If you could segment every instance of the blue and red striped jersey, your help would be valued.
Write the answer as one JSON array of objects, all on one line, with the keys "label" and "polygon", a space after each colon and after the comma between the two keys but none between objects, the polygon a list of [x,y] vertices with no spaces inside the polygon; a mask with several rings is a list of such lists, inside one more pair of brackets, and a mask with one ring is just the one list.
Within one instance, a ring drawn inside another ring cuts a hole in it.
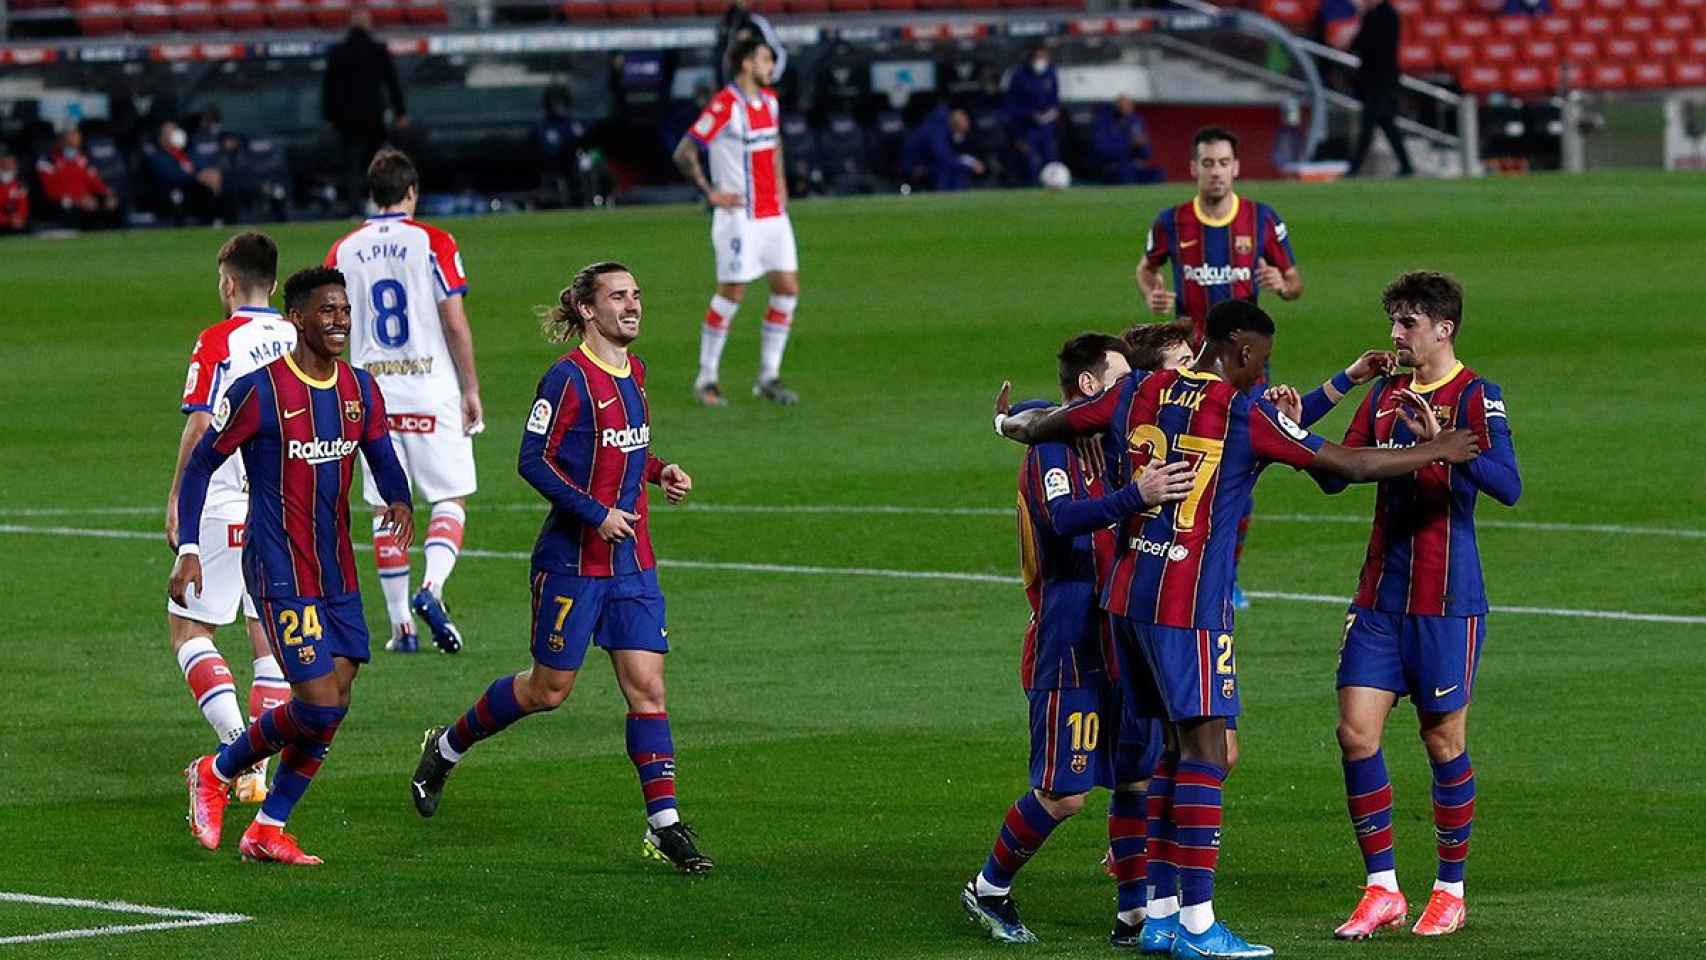
[{"label": "blue and red striped jersey", "polygon": [[1112,614],[1166,626],[1231,631],[1234,617],[1231,598],[1237,525],[1246,511],[1258,473],[1268,462],[1282,462],[1301,469],[1311,464],[1324,440],[1300,427],[1259,396],[1239,392],[1213,373],[1182,369],[1152,373],[1138,385],[1120,421],[1112,419],[1121,406],[1117,390],[1068,409],[1069,422],[1080,436],[1104,431],[1125,438],[1128,476],[1135,477],[1149,465],[1184,460],[1196,464],[1196,483],[1187,499],[1134,514],[1125,522],[1116,566],[1102,594],[1103,606]]},{"label": "blue and red striped jersey", "polygon": [[1506,506],[1515,505],[1521,493],[1521,482],[1501,388],[1461,364],[1435,383],[1415,383],[1411,372],[1376,381],[1348,426],[1345,446],[1403,448],[1418,441],[1398,415],[1397,393],[1407,387],[1429,401],[1441,426],[1475,431],[1483,451],[1477,459],[1462,465],[1435,463],[1410,475],[1380,482],[1370,540],[1354,603],[1368,609],[1412,615],[1465,617],[1486,614],[1488,607],[1474,521],[1477,494],[1485,493]]},{"label": "blue and red striped jersey", "polygon": [[1286,225],[1272,207],[1233,195],[1232,212],[1218,220],[1204,216],[1196,199],[1161,211],[1148,233],[1143,257],[1152,269],[1172,260],[1176,314],[1192,322],[1194,347],[1201,347],[1208,310],[1215,304],[1230,299],[1258,300],[1259,286],[1255,267],[1261,259],[1283,272],[1296,264]]},{"label": "blue and red striped jersey", "polygon": [[1074,508],[1103,497],[1106,491],[1101,469],[1101,446],[1091,438],[1073,444],[1045,443],[1029,448],[1018,474],[1018,523],[1021,574],[1031,611],[1021,653],[1020,679],[1024,690],[1072,688],[1105,683],[1114,675],[1110,633],[1098,602],[1099,587],[1113,567],[1116,539],[1110,516],[1099,526],[1071,515]]},{"label": "blue and red striped jersey", "polygon": [[[542,378],[522,436],[518,468],[521,476],[552,504],[538,537],[532,556],[533,568],[570,575],[611,577],[655,568],[645,483],[658,483],[665,463],[650,453],[649,409],[644,387],[645,367],[640,358],[630,355],[628,367],[614,368],[600,361],[584,345],[558,359]],[[613,506],[639,515],[634,536],[614,544],[604,541],[597,530]]]},{"label": "blue and red striped jersey", "polygon": [[209,479],[217,467],[240,450],[250,486],[243,559],[247,589],[256,597],[335,597],[359,590],[350,536],[349,493],[358,452],[366,457],[386,502],[410,503],[410,487],[390,441],[383,396],[369,375],[339,360],[332,376],[322,381],[310,377],[288,355],[233,381],[214,411],[212,427],[195,448],[185,471],[179,502],[181,542],[196,543]]}]

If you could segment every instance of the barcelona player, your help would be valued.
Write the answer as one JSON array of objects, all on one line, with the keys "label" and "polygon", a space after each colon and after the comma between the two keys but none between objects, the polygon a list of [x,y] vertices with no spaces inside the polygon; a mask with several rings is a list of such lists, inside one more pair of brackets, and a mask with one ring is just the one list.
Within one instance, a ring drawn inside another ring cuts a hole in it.
[{"label": "barcelona player", "polygon": [[273,754],[281,755],[273,787],[238,846],[244,859],[306,865],[318,864],[283,827],[318,771],[348,709],[356,672],[370,655],[350,538],[349,493],[358,453],[366,459],[389,505],[384,513],[391,532],[406,544],[414,533],[409,485],[390,442],[383,396],[369,375],[337,359],[349,341],[351,309],[340,272],[318,266],[290,276],[284,292],[286,315],[297,331],[296,347],[282,358],[234,381],[215,409],[210,430],[197,445],[184,471],[178,506],[181,542],[167,592],[180,606],[204,587],[198,535],[211,479],[225,460],[241,450],[250,486],[243,564],[247,590],[255,599],[272,651],[292,689],[289,701],[268,710],[215,755],[199,757],[186,769],[191,833],[206,848],[219,847],[229,780]]},{"label": "barcelona player", "polygon": [[[203,589],[181,606],[168,598],[167,619],[171,646],[195,701],[221,744],[235,739],[265,711],[282,703],[290,693],[251,598],[245,591],[241,555],[249,492],[240,457],[226,461],[210,478],[201,520],[199,559],[203,569]],[[166,508],[165,523],[168,546],[178,549],[178,501],[185,464],[211,424],[213,413],[234,381],[289,352],[296,343],[296,329],[268,304],[276,289],[277,245],[265,234],[246,232],[230,237],[218,251],[218,290],[227,318],[204,329],[195,341],[180,407],[186,418]],[[212,639],[218,626],[233,622],[242,612],[252,649],[253,678],[248,695],[246,722],[239,703],[232,672]],[[266,761],[238,775],[232,789],[238,802],[256,804],[266,799]]]},{"label": "barcelona player", "polygon": [[[1350,918],[1334,932],[1341,939],[1362,939],[1382,927],[1403,925],[1409,908],[1396,879],[1392,837],[1392,790],[1381,748],[1385,720],[1399,697],[1408,696],[1414,705],[1433,776],[1432,795],[1438,869],[1430,897],[1411,932],[1425,936],[1451,934],[1465,922],[1464,871],[1476,800],[1476,781],[1467,748],[1467,715],[1486,638],[1488,608],[1474,522],[1476,501],[1482,494],[1510,507],[1523,491],[1501,388],[1458,360],[1455,345],[1463,324],[1463,289],[1454,278],[1434,271],[1402,274],[1384,290],[1383,301],[1398,362],[1409,371],[1382,379],[1367,395],[1344,435],[1346,447],[1407,449],[1431,442],[1442,425],[1477,438],[1484,454],[1460,468],[1434,462],[1380,483],[1370,540],[1356,595],[1346,616],[1337,677],[1339,714],[1338,727],[1349,811],[1366,870],[1365,892]],[[1328,490],[1344,488],[1329,479]]]},{"label": "barcelona player", "polygon": [[519,472],[551,505],[532,554],[532,666],[521,673],[498,677],[459,720],[427,729],[410,790],[419,815],[434,816],[449,774],[471,748],[526,716],[558,708],[574,688],[590,642],[608,651],[626,706],[626,746],[640,781],[647,818],[641,853],[689,873],[709,873],[715,862],[697,849],[694,832],[677,811],[675,749],[665,699],[664,669],[668,631],[651,538],[645,483],[658,485],[673,504],[692,490],[692,478],[681,468],[652,454],[645,364],[628,350],[640,333],[642,310],[639,286],[628,268],[608,260],[582,268],[544,316],[543,329],[553,343],[579,339],[579,346],[557,360],[541,379],[520,443]]},{"label": "barcelona player", "polygon": [[[1124,786],[1129,806],[1141,807],[1142,793],[1133,781],[1148,779],[1140,759],[1129,774],[1115,772],[1120,710],[1112,686],[1117,668],[1111,657],[1107,620],[1097,604],[1098,586],[1113,562],[1115,525],[1132,513],[1186,496],[1194,480],[1188,464],[1180,463],[1147,472],[1136,482],[1114,492],[1105,485],[1101,444],[1092,438],[1075,442],[1040,444],[1029,449],[1019,471],[1018,521],[1022,572],[1031,611],[1021,654],[1020,679],[1030,704],[1031,787],[1009,807],[987,863],[962,891],[961,902],[968,915],[998,942],[1034,942],[1009,893],[1015,876],[1059,824],[1080,812],[1091,788]],[[1058,357],[1061,388],[1067,403],[1092,396],[1131,372],[1122,342],[1113,336],[1090,333],[1067,340]],[[1123,898],[1140,908],[1140,852],[1121,862],[1137,875],[1120,877]],[[1118,842],[1122,818],[1110,813],[1110,831]],[[1142,823],[1134,810],[1123,812],[1124,824]],[[1141,851],[1142,836],[1130,840]]]},{"label": "barcelona player", "polygon": [[1151,806],[1168,832],[1167,844],[1180,878],[1176,913],[1164,889],[1150,902],[1140,942],[1146,950],[1169,950],[1177,957],[1263,957],[1272,949],[1248,943],[1215,918],[1212,897],[1221,833],[1221,790],[1226,768],[1226,719],[1240,713],[1231,589],[1235,527],[1262,467],[1277,462],[1358,483],[1405,475],[1438,460],[1462,464],[1479,452],[1472,431],[1441,431],[1434,439],[1402,449],[1349,448],[1332,444],[1300,427],[1261,396],[1251,396],[1273,347],[1274,325],[1265,312],[1247,301],[1230,299],[1209,310],[1206,344],[1191,366],[1145,378],[1129,403],[1120,403],[1116,391],[1051,412],[1008,413],[1005,386],[997,398],[996,432],[1030,444],[1110,432],[1127,438],[1128,473],[1134,477],[1153,466],[1183,460],[1196,466],[1196,482],[1186,499],[1129,517],[1123,528],[1119,558],[1101,599],[1116,625],[1117,639],[1148,664],[1149,700],[1163,711],[1178,751],[1165,753],[1149,788]]}]

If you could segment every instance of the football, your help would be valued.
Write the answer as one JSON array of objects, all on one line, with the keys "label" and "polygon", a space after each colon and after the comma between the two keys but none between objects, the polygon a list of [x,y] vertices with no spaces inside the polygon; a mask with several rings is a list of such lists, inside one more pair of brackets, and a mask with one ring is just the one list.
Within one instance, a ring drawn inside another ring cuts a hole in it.
[{"label": "football", "polygon": [[1072,176],[1070,169],[1063,163],[1056,161],[1045,165],[1041,170],[1038,177],[1040,185],[1047,189],[1058,190],[1063,190],[1071,186]]}]

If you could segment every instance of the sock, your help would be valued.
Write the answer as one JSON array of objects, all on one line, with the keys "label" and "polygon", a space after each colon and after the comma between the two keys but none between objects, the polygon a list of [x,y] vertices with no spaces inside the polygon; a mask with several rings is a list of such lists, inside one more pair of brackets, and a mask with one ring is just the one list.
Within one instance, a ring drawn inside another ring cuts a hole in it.
[{"label": "sock", "polygon": [[1375,883],[1376,878],[1384,880],[1393,875],[1395,868],[1392,834],[1392,791],[1382,752],[1377,750],[1372,756],[1361,760],[1342,762],[1350,818],[1369,878],[1368,884],[1382,886],[1397,891],[1395,876],[1390,883]]},{"label": "sock", "polygon": [[1224,770],[1210,764],[1192,760],[1181,760],[1176,767],[1174,798],[1171,820],[1176,830],[1176,847],[1180,880],[1181,924],[1192,934],[1201,933],[1213,924],[1212,899],[1222,826],[1221,786],[1225,776]]},{"label": "sock", "polygon": [[769,299],[768,308],[761,329],[760,360],[758,378],[761,383],[778,378],[798,295],[772,295]]},{"label": "sock", "polygon": [[[515,676],[507,675],[496,679],[466,713],[447,729],[440,741],[441,749],[446,759],[457,760],[475,744],[496,734],[522,718],[525,714],[516,698],[514,691]],[[451,750],[442,749],[447,744]]]},{"label": "sock", "polygon": [[251,686],[248,706],[249,722],[253,723],[266,711],[283,704],[289,700],[291,691],[274,656],[270,654],[253,660],[254,677]]},{"label": "sock", "polygon": [[1179,753],[1170,751],[1163,754],[1151,778],[1146,798],[1147,834],[1146,867],[1149,901],[1146,914],[1153,918],[1164,918],[1178,912],[1178,872],[1175,833],[1171,820],[1175,788],[1174,778]]},{"label": "sock", "polygon": [[443,588],[455,565],[463,542],[465,509],[451,500],[433,504],[430,522],[424,544],[425,566],[423,585],[432,591],[434,595],[442,598]]},{"label": "sock", "polygon": [[373,541],[378,572],[389,618],[395,634],[397,628],[404,625],[412,625],[409,584],[410,576],[410,561],[407,553],[385,529],[382,517],[376,516],[373,521]]},{"label": "sock", "polygon": [[679,821],[676,793],[676,768],[671,730],[667,713],[630,713],[626,717],[626,746],[628,754],[638,773],[649,825],[654,829],[660,829]]},{"label": "sock", "polygon": [[213,768],[220,779],[228,781],[244,770],[282,750],[300,735],[300,727],[295,699],[261,713],[259,718],[248,726],[241,737],[223,746],[216,756]]},{"label": "sock", "polygon": [[299,735],[282,750],[273,785],[260,811],[269,822],[283,825],[321,767],[333,738],[347,712],[345,708],[312,705],[292,700]]},{"label": "sock", "polygon": [[1014,876],[1040,848],[1059,823],[1044,808],[1033,790],[1027,790],[1009,808],[990,855],[979,875],[978,890],[979,895],[1000,895],[1010,888]]},{"label": "sock", "polygon": [[1124,922],[1133,922],[1125,917],[1128,911],[1140,911],[1146,906],[1146,823],[1145,819],[1146,793],[1117,789],[1110,798],[1108,818],[1108,831],[1113,868],[1117,883],[1118,909]]},{"label": "sock", "polygon": [[1432,763],[1433,779],[1432,795],[1438,858],[1438,880],[1434,889],[1446,888],[1461,896],[1472,824],[1476,791],[1473,771],[1468,753],[1464,753],[1446,763]]},{"label": "sock", "polygon": [[701,331],[700,368],[695,387],[718,382],[720,360],[732,321],[740,303],[717,295],[711,299]]},{"label": "sock", "polygon": [[222,744],[231,742],[241,735],[245,726],[236,696],[232,673],[209,637],[195,637],[185,642],[177,651],[177,660],[196,704]]}]

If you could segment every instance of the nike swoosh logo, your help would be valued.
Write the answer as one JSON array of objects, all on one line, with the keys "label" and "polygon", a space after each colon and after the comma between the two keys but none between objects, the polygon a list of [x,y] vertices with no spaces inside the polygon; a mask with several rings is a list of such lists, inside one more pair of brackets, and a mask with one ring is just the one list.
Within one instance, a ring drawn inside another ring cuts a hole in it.
[{"label": "nike swoosh logo", "polygon": [[307,407],[293,411],[285,411],[283,414],[283,419],[288,420],[307,412]]},{"label": "nike swoosh logo", "polygon": [[1458,685],[1455,684],[1447,688],[1441,689],[1436,687],[1434,690],[1434,695],[1436,698],[1445,696],[1458,689]]},{"label": "nike swoosh logo", "polygon": [[1195,245],[1199,241],[1193,240],[1181,242],[1180,247],[1182,249],[1190,247]]},{"label": "nike swoosh logo", "polygon": [[615,403],[618,398],[613,397],[607,400],[596,404],[597,409],[601,410],[606,408],[612,404]]},{"label": "nike swoosh logo", "polygon": [[1386,417],[1397,413],[1399,411],[1395,408],[1385,409],[1377,411],[1376,416],[1377,419]]}]

